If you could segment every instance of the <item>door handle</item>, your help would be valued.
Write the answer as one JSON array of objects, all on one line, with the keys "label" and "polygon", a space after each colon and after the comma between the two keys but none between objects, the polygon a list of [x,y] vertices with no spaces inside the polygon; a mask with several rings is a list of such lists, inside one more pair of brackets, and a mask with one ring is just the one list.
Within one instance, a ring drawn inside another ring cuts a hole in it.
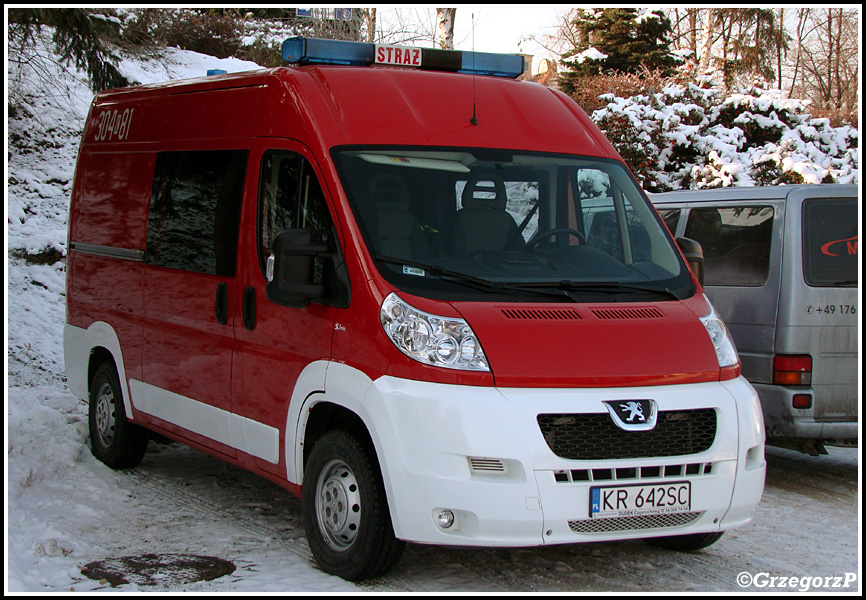
[{"label": "door handle", "polygon": [[226,325],[228,321],[228,287],[226,283],[222,282],[217,285],[215,305],[216,320],[222,325]]},{"label": "door handle", "polygon": [[248,287],[244,289],[243,302],[243,321],[245,328],[251,331],[255,329],[256,323],[256,292],[254,287]]}]

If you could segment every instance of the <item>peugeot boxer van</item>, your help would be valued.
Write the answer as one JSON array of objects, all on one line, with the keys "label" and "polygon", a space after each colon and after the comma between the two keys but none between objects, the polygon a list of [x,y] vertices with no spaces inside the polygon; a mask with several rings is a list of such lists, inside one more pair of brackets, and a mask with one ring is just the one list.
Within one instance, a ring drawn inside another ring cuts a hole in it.
[{"label": "peugeot boxer van", "polygon": [[650,195],[671,231],[699,242],[703,251],[706,293],[729,328],[741,356],[743,375],[754,385],[761,399],[767,435],[772,444],[791,447],[813,454],[826,453],[824,444],[851,445],[858,444],[858,261],[859,193],[856,185],[793,185],[769,187],[736,187],[711,190],[670,192]]},{"label": "peugeot boxer van", "polygon": [[[321,569],[354,581],[383,574],[398,561],[406,542],[463,546],[514,547],[641,538],[681,551],[701,548],[751,519],[765,484],[764,433],[758,396],[744,377],[729,333],[686,262],[700,257],[686,241],[683,253],[615,150],[579,107],[561,92],[514,79],[524,70],[521,57],[291,38],[282,47],[287,67],[112,90],[97,95],[84,128],[71,202],[65,357],[70,390],[89,401],[92,452],[111,468],[131,468],[141,461],[150,434],[166,436],[248,469],[301,496],[308,542]],[[587,231],[587,215],[602,204],[611,208],[604,222]]]}]

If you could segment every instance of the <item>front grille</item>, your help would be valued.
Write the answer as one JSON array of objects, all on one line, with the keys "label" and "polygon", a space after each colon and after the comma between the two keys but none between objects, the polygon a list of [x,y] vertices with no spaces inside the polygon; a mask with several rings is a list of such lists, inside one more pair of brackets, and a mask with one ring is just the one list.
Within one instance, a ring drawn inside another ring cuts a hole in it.
[{"label": "front grille", "polygon": [[673,465],[605,468],[560,470],[552,472],[557,483],[578,483],[602,481],[638,480],[648,479],[698,477],[712,474],[713,463],[697,463]]},{"label": "front grille", "polygon": [[571,530],[576,533],[601,533],[679,527],[687,525],[695,521],[701,516],[702,512],[688,512],[657,515],[652,515],[576,520],[568,522]]},{"label": "front grille", "polygon": [[550,449],[559,457],[574,460],[596,460],[661,457],[689,455],[705,451],[713,444],[716,432],[716,410],[704,409],[659,412],[655,428],[648,431],[626,431],[616,426],[608,413],[564,414],[539,414],[537,420],[541,431]]}]

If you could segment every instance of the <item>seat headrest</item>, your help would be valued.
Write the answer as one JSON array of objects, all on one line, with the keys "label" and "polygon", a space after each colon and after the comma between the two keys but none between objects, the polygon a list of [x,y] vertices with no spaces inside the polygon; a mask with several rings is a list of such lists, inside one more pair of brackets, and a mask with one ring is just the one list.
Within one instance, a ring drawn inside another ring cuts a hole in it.
[{"label": "seat headrest", "polygon": [[395,175],[384,174],[375,176],[371,181],[369,185],[370,193],[376,204],[380,208],[399,210],[407,210],[410,202],[408,188],[405,181],[399,176]]},{"label": "seat headrest", "polygon": [[507,202],[504,182],[500,174],[479,172],[472,175],[467,182],[462,194],[462,208],[491,208],[505,211]]},{"label": "seat headrest", "polygon": [[717,237],[722,228],[722,219],[719,210],[715,209],[709,209],[703,210],[699,209],[697,210],[692,210],[689,219],[686,235],[693,236],[695,240],[703,244],[712,243]]}]

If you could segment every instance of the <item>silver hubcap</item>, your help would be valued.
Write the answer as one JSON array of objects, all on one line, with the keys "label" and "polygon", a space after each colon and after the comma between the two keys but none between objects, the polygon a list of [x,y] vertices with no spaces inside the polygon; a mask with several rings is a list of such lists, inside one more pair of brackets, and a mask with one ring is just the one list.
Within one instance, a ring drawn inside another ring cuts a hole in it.
[{"label": "silver hubcap", "polygon": [[318,523],[327,544],[334,550],[341,551],[348,549],[356,539],[361,517],[361,511],[359,487],[355,475],[345,462],[336,459],[329,462],[321,472],[316,486],[316,511]]},{"label": "silver hubcap", "polygon": [[109,383],[104,383],[100,388],[97,396],[96,403],[95,417],[97,434],[100,444],[105,448],[109,447],[114,438],[116,427],[116,407],[114,394]]}]

